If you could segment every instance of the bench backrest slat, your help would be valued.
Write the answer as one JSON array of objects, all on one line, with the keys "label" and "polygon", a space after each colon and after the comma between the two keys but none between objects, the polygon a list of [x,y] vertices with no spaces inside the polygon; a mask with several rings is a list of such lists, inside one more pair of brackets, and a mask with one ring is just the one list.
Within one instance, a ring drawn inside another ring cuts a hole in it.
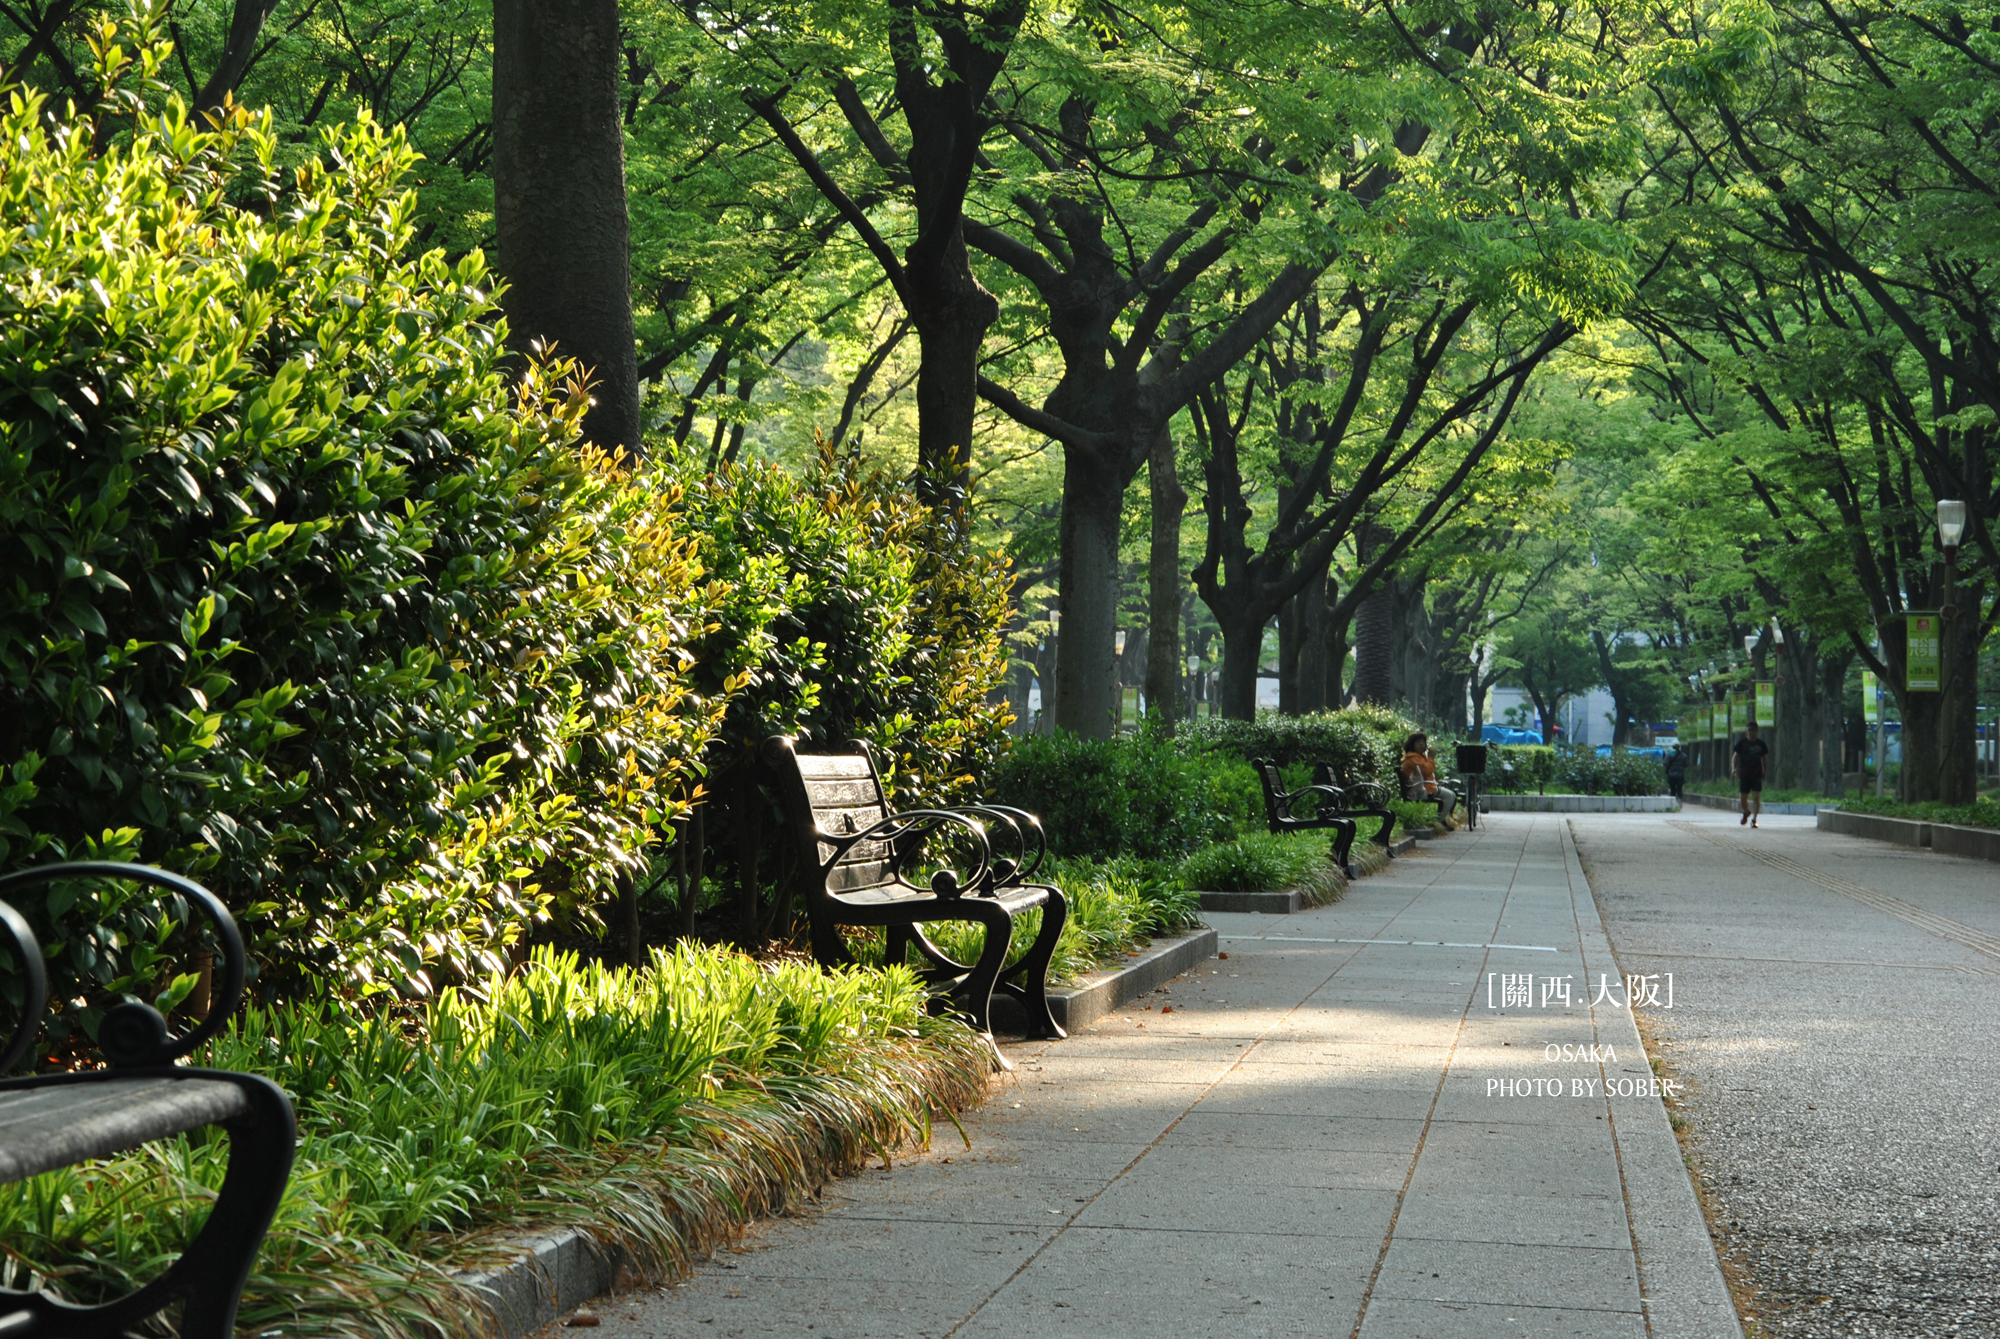
[{"label": "bench backrest slat", "polygon": [[[871,759],[864,754],[824,755],[800,754],[784,749],[796,766],[795,774],[785,765],[782,754],[768,754],[780,784],[795,788],[788,811],[811,813],[812,829],[802,829],[794,818],[792,837],[802,859],[810,852],[810,867],[816,871],[834,857],[835,845],[820,839],[820,832],[837,836],[864,831],[891,813]],[[895,882],[895,851],[887,841],[866,841],[850,847],[827,873],[824,892],[837,894],[864,891]]]}]

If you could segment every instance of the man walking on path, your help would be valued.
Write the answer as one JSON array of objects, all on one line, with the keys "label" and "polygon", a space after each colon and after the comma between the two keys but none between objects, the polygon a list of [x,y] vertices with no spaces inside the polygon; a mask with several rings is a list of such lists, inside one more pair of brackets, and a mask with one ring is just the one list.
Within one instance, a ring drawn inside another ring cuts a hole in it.
[{"label": "man walking on path", "polygon": [[1677,743],[1665,761],[1665,777],[1672,797],[1678,805],[1682,800],[1688,764],[1688,755]]},{"label": "man walking on path", "polygon": [[1732,771],[1739,783],[1741,815],[1739,825],[1746,824],[1755,828],[1761,809],[1761,792],[1769,746],[1758,737],[1759,728],[1755,720],[1746,724],[1746,733],[1733,747]]}]

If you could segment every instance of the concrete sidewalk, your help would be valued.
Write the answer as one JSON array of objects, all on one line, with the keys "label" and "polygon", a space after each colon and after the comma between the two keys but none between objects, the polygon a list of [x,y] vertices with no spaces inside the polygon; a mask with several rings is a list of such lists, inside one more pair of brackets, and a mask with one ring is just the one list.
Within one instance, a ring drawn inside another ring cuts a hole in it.
[{"label": "concrete sidewalk", "polygon": [[[1017,1069],[967,1123],[970,1152],[944,1124],[929,1155],[829,1187],[822,1212],[769,1225],[674,1289],[603,1302],[597,1309],[610,1336],[722,1335],[855,1336],[1263,1334],[1470,1339],[1526,1335],[1710,1339],[1741,1334],[1563,819],[1495,814],[1481,833],[1458,833],[1358,884],[1342,904],[1289,917],[1213,914],[1228,955],[1066,1041],[1008,1047]],[[1504,976],[1533,977],[1534,1007],[1501,1007]],[[1571,1007],[1542,992],[1567,977]]]}]

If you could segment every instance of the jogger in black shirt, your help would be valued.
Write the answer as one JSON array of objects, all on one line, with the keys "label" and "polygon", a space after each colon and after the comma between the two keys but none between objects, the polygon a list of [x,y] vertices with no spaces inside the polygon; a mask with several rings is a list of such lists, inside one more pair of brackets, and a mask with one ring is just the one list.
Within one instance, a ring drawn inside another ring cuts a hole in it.
[{"label": "jogger in black shirt", "polygon": [[1758,737],[1758,726],[1754,721],[1746,724],[1746,734],[1733,745],[1732,771],[1739,783],[1741,814],[1739,825],[1746,824],[1754,828],[1761,810],[1761,792],[1769,746]]}]

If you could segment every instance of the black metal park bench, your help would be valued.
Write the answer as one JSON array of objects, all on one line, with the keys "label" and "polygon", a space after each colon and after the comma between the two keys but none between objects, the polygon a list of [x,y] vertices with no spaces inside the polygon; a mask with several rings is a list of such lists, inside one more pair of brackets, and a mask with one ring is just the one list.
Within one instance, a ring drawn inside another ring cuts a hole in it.
[{"label": "black metal park bench", "polygon": [[[991,1033],[991,1000],[996,990],[1018,1000],[1028,1016],[1029,1036],[1064,1037],[1048,1006],[1046,973],[1067,914],[1066,899],[1053,885],[1031,882],[1047,847],[1037,818],[1019,809],[987,805],[895,812],[890,809],[875,762],[863,744],[846,754],[800,754],[789,737],[767,739],[762,760],[783,804],[805,895],[815,960],[827,967],[851,964],[840,926],[882,927],[886,930],[885,962],[901,963],[913,945],[927,965],[921,976],[938,994],[938,1007],[962,1010],[981,1033]],[[950,921],[978,923],[985,931],[981,955],[970,965],[951,958],[923,932],[924,925]],[[1042,908],[1041,927],[1028,951],[1011,968],[1005,965],[1015,915],[1034,907]],[[935,838],[960,843],[961,867],[939,867],[921,884],[908,877]],[[1004,840],[1009,851],[994,855],[994,837]]]},{"label": "black metal park bench", "polygon": [[1387,849],[1395,815],[1364,784],[1347,788],[1332,783],[1330,766],[1318,764],[1318,775],[1327,778],[1293,790],[1285,789],[1280,768],[1273,759],[1257,759],[1252,764],[1262,785],[1268,827],[1271,832],[1326,830],[1333,832],[1332,853],[1335,863],[1351,879],[1357,875],[1350,856],[1361,818],[1382,817],[1383,825],[1373,840]]},{"label": "black metal park bench", "polygon": [[37,886],[68,879],[111,878],[135,881],[176,893],[213,923],[219,958],[208,1013],[179,1038],[153,1006],[129,1000],[105,1012],[96,1039],[109,1068],[0,1080],[0,1185],[212,1126],[225,1128],[231,1144],[225,1179],[204,1226],[171,1266],[138,1291],[102,1305],[75,1305],[41,1293],[0,1289],[0,1339],[116,1339],[171,1304],[182,1303],[178,1329],[182,1339],[232,1339],[241,1292],[287,1183],[295,1149],[295,1114],[283,1090],[259,1076],[178,1066],[176,1062],[219,1033],[241,1001],[247,961],[234,922],[218,898],[190,880],[151,867],[109,862],[82,862],[39,867],[0,878],[0,928],[22,963],[26,987],[20,1021],[0,1058],[2,1076],[29,1054],[40,1028],[47,987],[41,951],[27,922],[5,899]]}]

